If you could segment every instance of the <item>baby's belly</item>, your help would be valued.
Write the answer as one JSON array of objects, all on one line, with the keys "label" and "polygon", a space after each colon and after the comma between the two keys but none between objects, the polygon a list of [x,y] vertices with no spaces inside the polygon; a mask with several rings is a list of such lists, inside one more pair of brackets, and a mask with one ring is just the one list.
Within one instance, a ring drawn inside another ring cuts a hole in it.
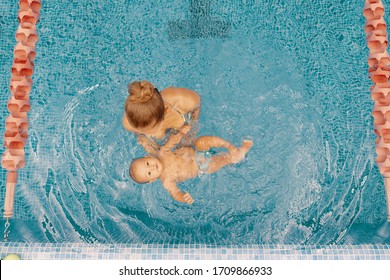
[{"label": "baby's belly", "polygon": [[184,159],[180,161],[177,166],[179,171],[178,177],[179,181],[184,181],[193,178],[197,177],[199,169],[198,165],[196,163],[195,159]]}]

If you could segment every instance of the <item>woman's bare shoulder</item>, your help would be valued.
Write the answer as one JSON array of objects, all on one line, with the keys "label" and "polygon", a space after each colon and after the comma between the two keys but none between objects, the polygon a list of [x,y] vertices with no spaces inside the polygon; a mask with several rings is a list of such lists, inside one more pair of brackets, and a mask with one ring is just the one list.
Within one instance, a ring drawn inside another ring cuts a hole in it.
[{"label": "woman's bare shoulder", "polygon": [[161,94],[162,98],[178,109],[182,111],[185,113],[191,111],[192,111],[198,107],[199,107],[200,103],[200,97],[198,93],[192,90],[186,88],[182,88],[170,87],[165,89],[161,92]]}]

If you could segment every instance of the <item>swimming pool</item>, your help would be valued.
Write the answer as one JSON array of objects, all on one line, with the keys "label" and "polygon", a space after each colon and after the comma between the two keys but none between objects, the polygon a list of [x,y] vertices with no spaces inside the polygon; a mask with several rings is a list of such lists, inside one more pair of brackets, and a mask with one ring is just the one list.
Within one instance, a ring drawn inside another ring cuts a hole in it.
[{"label": "swimming pool", "polygon": [[[44,1],[42,6],[31,104],[27,164],[20,172],[16,196],[15,215],[11,222],[10,241],[31,243],[136,244],[195,244],[228,245],[267,244],[312,245],[390,244],[390,234],[386,225],[386,204],[382,178],[375,163],[374,138],[371,111],[373,103],[369,95],[370,81],[367,76],[367,53],[362,12],[363,1],[246,1],[134,1],[81,0],[76,2]],[[199,135],[218,135],[238,145],[245,137],[254,140],[254,145],[246,160],[239,164],[225,168],[213,175],[203,177],[181,184],[181,188],[191,193],[196,202],[191,207],[173,202],[158,182],[145,186],[134,184],[128,176],[128,167],[132,158],[143,155],[133,135],[126,133],[121,124],[127,83],[139,79],[149,79],[160,89],[173,85],[196,90],[202,97]],[[6,75],[1,76],[2,104],[7,102],[14,35],[17,25],[17,3],[1,3],[1,67]],[[5,170],[1,171],[0,204],[4,201]],[[4,122],[8,113],[5,106],[1,109],[0,130],[4,130]]]}]

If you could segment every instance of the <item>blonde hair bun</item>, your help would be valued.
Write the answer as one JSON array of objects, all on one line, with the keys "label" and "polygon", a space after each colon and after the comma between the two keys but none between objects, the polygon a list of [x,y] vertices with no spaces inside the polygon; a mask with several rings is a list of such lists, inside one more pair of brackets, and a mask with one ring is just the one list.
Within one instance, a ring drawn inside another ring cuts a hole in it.
[{"label": "blonde hair bun", "polygon": [[126,100],[125,105],[125,109],[126,117],[130,125],[135,128],[143,128],[151,124],[156,124],[162,121],[164,116],[165,112],[164,102],[161,96],[156,89],[150,82],[146,81],[135,81],[128,85],[128,91],[129,95]]},{"label": "blonde hair bun", "polygon": [[135,81],[128,85],[128,92],[130,96],[129,97],[130,100],[135,103],[149,101],[153,96],[155,88],[151,83],[145,80],[141,81]]}]

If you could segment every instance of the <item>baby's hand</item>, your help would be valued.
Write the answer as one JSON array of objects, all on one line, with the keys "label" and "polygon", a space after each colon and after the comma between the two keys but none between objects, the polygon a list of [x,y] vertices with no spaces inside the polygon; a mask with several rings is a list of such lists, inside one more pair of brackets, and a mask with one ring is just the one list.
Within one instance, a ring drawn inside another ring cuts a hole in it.
[{"label": "baby's hand", "polygon": [[194,202],[194,201],[190,194],[189,193],[185,193],[183,197],[186,203],[191,204]]},{"label": "baby's hand", "polygon": [[191,127],[189,126],[191,125],[186,125],[182,126],[179,130],[179,131],[181,134],[185,134],[189,132]]}]

